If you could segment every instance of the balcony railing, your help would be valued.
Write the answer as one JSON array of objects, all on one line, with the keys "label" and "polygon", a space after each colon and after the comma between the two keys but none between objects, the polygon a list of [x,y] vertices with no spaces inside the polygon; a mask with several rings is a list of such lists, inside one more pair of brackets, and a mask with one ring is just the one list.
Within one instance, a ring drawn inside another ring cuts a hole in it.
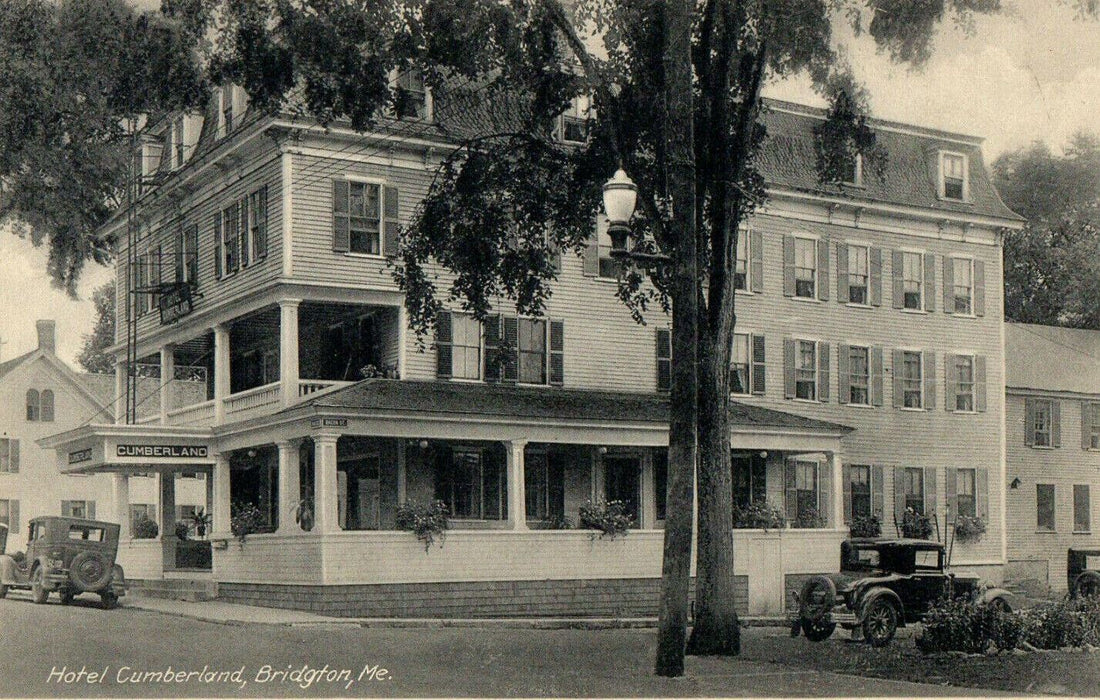
[{"label": "balcony railing", "polygon": [[350,385],[355,382],[346,381],[318,380],[308,379],[310,380],[299,380],[298,385],[298,394],[299,398],[310,396],[317,393],[326,392]]},{"label": "balcony railing", "polygon": [[215,403],[213,399],[204,402],[172,410],[167,413],[168,425],[183,426],[199,425],[208,426],[213,424],[215,415]]},{"label": "balcony railing", "polygon": [[[238,421],[276,411],[281,405],[281,385],[278,381],[228,396],[223,399],[225,422]],[[177,426],[209,426],[215,423],[215,400],[209,400],[204,402],[168,411],[166,424]],[[336,390],[354,383],[347,381],[313,380],[313,379],[298,381],[297,400],[299,401]],[[159,415],[153,415],[138,422],[145,423],[157,422]]]},{"label": "balcony railing", "polygon": [[224,409],[227,422],[231,421],[242,420],[254,414],[266,413],[269,407],[277,406],[280,402],[280,382],[274,382],[265,385],[234,394],[224,399]]}]

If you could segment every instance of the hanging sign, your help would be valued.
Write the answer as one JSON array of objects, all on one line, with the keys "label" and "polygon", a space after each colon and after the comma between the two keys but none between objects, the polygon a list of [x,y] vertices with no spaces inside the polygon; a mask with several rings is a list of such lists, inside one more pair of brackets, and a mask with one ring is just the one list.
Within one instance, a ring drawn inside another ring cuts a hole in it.
[{"label": "hanging sign", "polygon": [[162,325],[170,324],[191,313],[193,309],[190,285],[186,282],[173,285],[159,293],[158,300],[160,315],[160,321]]}]

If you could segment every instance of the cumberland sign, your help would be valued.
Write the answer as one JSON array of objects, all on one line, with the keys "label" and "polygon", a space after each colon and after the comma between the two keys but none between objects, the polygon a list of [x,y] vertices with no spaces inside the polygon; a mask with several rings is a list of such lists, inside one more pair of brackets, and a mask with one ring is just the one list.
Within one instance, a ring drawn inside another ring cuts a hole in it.
[{"label": "cumberland sign", "polygon": [[206,446],[166,445],[117,444],[117,457],[159,458],[208,458],[210,449]]}]

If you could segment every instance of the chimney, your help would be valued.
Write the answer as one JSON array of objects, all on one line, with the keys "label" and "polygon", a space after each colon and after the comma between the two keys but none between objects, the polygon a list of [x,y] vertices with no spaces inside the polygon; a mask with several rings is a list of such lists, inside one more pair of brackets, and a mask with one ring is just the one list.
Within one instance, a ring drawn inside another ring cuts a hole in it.
[{"label": "chimney", "polygon": [[54,320],[38,320],[36,323],[38,338],[38,348],[43,351],[51,353],[55,353],[55,328],[56,324]]}]

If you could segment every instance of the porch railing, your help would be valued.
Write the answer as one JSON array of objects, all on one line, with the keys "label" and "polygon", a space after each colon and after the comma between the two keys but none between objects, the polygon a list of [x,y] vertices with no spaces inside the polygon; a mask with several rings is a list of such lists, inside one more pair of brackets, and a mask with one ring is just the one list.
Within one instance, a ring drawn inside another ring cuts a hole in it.
[{"label": "porch railing", "polygon": [[213,425],[215,414],[215,404],[212,399],[204,402],[172,410],[167,415],[169,425],[183,426],[194,425]]},{"label": "porch railing", "polygon": [[337,389],[354,383],[347,381],[319,380],[308,379],[310,380],[299,380],[298,385],[298,395],[300,398],[321,392]]},{"label": "porch railing", "polygon": [[257,412],[261,409],[278,404],[280,399],[280,382],[274,382],[269,384],[258,387],[234,394],[225,398],[224,403],[225,414],[227,419],[238,420],[245,418],[247,413]]}]

